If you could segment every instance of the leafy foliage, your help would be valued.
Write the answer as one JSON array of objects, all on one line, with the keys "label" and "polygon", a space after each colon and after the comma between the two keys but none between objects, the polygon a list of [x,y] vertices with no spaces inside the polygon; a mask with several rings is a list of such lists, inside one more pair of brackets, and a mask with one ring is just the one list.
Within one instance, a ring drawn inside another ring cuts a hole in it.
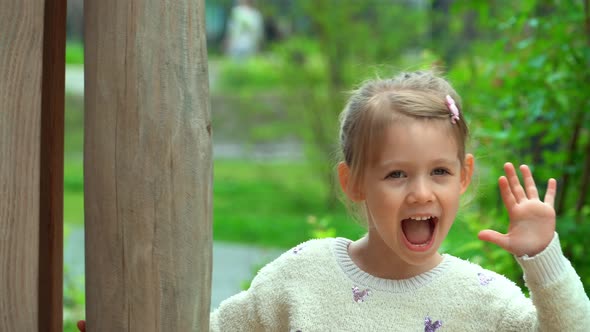
[{"label": "leafy foliage", "polygon": [[[480,19],[478,29],[486,32],[486,36],[471,43],[470,50],[456,61],[449,75],[463,93],[474,132],[474,150],[481,155],[480,161],[486,172],[481,198],[477,201],[482,213],[490,213],[502,220],[508,220],[500,205],[500,199],[492,182],[501,174],[501,161],[531,164],[539,186],[544,188],[549,177],[557,178],[559,188],[556,206],[558,217],[558,230],[565,253],[572,261],[581,276],[589,276],[589,260],[581,254],[583,239],[590,230],[586,222],[590,211],[590,153],[590,118],[587,114],[590,102],[586,96],[590,75],[590,33],[582,2],[538,1],[503,2],[482,2],[469,5],[457,2],[453,14],[460,17],[475,10]],[[590,278],[583,277],[587,290]]]},{"label": "leafy foliage", "polygon": [[477,157],[477,173],[471,201],[458,217],[453,231],[462,233],[461,241],[446,241],[444,250],[467,257],[516,280],[520,278],[520,270],[510,255],[501,249],[476,239],[477,232],[485,227],[505,231],[509,222],[497,189],[497,179],[501,174],[504,161],[530,164],[542,193],[550,176],[559,180],[556,207],[558,214],[558,229],[564,251],[574,264],[588,289],[590,284],[590,259],[582,254],[584,238],[590,231],[587,220],[590,216],[590,117],[587,111],[590,105],[587,93],[590,76],[590,25],[588,1],[532,0],[514,1],[434,1],[418,6],[413,2],[351,1],[342,6],[340,2],[301,0],[292,6],[293,20],[303,17],[303,28],[288,39],[274,46],[268,56],[276,71],[271,74],[276,94],[282,94],[291,120],[297,123],[297,134],[306,144],[306,151],[320,181],[333,191],[327,192],[328,202],[335,202],[333,165],[337,155],[337,115],[343,106],[347,91],[364,79],[377,75],[386,76],[395,71],[434,66],[446,68],[448,77],[463,97],[465,114],[472,130],[471,150]]}]

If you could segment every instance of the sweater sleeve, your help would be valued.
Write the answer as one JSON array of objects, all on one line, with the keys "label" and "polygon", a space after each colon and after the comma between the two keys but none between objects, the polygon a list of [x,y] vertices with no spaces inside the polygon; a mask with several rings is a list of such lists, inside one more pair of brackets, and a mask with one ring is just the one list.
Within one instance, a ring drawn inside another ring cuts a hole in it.
[{"label": "sweater sleeve", "polygon": [[251,331],[264,330],[262,326],[257,312],[256,303],[253,299],[256,296],[252,293],[254,292],[244,291],[222,302],[222,303],[210,316],[210,331]]},{"label": "sweater sleeve", "polygon": [[220,305],[210,316],[210,331],[282,331],[287,330],[288,320],[288,308],[285,304],[285,296],[281,290],[283,289],[282,284],[285,282],[281,272],[284,261],[280,258],[261,269],[253,281],[248,291],[243,291],[223,301]]},{"label": "sweater sleeve", "polygon": [[[503,330],[508,331],[519,325],[522,327],[521,331],[588,331],[587,323],[590,318],[590,302],[579,277],[571,264],[563,254],[557,233],[552,241],[545,250],[533,257],[524,256],[515,258],[524,271],[524,279],[529,291],[534,308],[530,308],[530,301],[516,301],[506,310],[511,312],[506,317],[520,317],[526,321],[517,322],[506,320]],[[532,312],[537,314],[518,315],[518,313]]]}]

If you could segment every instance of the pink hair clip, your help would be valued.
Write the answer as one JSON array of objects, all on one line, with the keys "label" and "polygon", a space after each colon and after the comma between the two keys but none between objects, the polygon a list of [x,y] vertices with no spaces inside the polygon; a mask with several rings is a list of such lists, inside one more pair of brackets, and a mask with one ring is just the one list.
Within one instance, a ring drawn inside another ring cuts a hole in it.
[{"label": "pink hair clip", "polygon": [[454,99],[449,95],[447,95],[446,98],[446,103],[449,110],[451,114],[451,122],[456,125],[456,121],[460,120],[459,114],[459,110],[455,103]]}]

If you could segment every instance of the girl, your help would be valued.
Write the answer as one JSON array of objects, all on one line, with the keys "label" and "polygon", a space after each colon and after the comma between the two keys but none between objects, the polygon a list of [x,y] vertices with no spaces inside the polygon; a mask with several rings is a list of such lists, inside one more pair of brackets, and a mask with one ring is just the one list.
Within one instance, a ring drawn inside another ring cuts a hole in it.
[{"label": "girl", "polygon": [[511,163],[504,166],[506,176],[499,179],[501,195],[510,217],[509,231],[504,235],[491,230],[480,231],[479,238],[496,244],[513,254],[523,269],[532,300],[527,299],[516,285],[502,276],[471,263],[437,251],[454,221],[459,205],[459,199],[469,185],[474,167],[474,157],[464,151],[469,130],[461,113],[460,98],[447,81],[429,72],[402,73],[393,79],[368,81],[352,94],[341,116],[340,140],[343,157],[337,168],[342,189],[348,198],[357,205],[368,226],[368,233],[356,241],[340,238],[308,241],[287,252],[259,272],[249,289],[224,301],[211,317],[211,329],[215,331],[440,331],[587,331],[586,322],[590,317],[590,302],[574,269],[562,253],[555,229],[554,199],[557,181],[550,179],[544,201],[540,200],[531,172],[527,166],[520,166],[524,181],[523,188]]},{"label": "girl", "polygon": [[479,238],[496,244],[513,254],[522,268],[531,299],[526,298],[512,281],[472,263],[437,251],[453,223],[458,210],[460,197],[469,186],[474,166],[474,157],[465,151],[468,129],[461,111],[460,98],[447,81],[430,72],[403,73],[392,79],[368,81],[352,94],[341,116],[340,139],[343,159],[338,165],[338,175],[341,187],[347,198],[356,205],[368,228],[367,234],[354,242],[343,237],[308,241],[288,251],[259,271],[249,289],[226,300],[211,315],[211,331],[218,331],[538,331],[587,331],[586,323],[590,318],[590,302],[574,269],[562,253],[555,229],[554,200],[557,182],[550,178],[544,200],[540,200],[530,169],[524,165],[520,167],[523,178],[524,189],[512,164],[504,164],[505,175],[499,179],[500,192],[511,219],[507,235],[486,229],[479,233]]}]

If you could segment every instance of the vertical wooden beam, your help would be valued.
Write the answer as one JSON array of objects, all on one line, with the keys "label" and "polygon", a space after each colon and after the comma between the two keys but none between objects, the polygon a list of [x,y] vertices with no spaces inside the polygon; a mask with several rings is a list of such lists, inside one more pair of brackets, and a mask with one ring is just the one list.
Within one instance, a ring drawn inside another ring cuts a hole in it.
[{"label": "vertical wooden beam", "polygon": [[39,331],[63,332],[63,176],[64,154],[64,109],[65,87],[65,57],[66,23],[67,4],[66,0],[45,0],[44,17],[41,109],[40,189],[39,237]]},{"label": "vertical wooden beam", "polygon": [[43,44],[44,0],[24,0],[18,1],[0,0],[0,211],[0,331],[38,331],[39,235],[39,220],[41,92]]},{"label": "vertical wooden beam", "polygon": [[140,0],[85,0],[85,155],[84,162],[85,196],[86,280],[86,318],[88,331],[207,331],[210,305],[212,161],[207,61],[203,0],[154,1]]}]

